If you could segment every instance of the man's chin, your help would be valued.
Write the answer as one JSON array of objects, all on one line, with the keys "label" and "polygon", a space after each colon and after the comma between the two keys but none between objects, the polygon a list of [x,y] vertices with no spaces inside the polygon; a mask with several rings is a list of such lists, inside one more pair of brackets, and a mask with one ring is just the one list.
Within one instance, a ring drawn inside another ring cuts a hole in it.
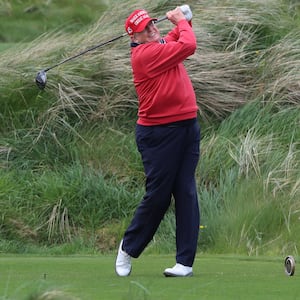
[{"label": "man's chin", "polygon": [[159,42],[161,38],[159,37],[161,36],[156,36],[152,38],[148,41],[151,42]]}]

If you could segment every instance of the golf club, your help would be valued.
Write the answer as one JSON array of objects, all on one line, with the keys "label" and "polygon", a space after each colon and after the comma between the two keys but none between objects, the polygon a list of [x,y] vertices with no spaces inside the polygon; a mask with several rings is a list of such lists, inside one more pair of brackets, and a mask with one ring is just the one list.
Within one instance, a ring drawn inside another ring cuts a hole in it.
[{"label": "golf club", "polygon": [[[35,81],[39,89],[43,90],[46,86],[47,81],[47,77],[46,72],[63,64],[78,57],[96,49],[111,43],[124,37],[127,35],[127,32],[124,33],[107,41],[101,43],[85,50],[56,64],[40,71],[38,72],[36,76]],[[179,7],[189,22],[192,18],[192,12],[189,6],[190,5],[183,5]],[[156,23],[163,22],[161,21],[167,20],[167,16],[161,18],[154,21]]]}]

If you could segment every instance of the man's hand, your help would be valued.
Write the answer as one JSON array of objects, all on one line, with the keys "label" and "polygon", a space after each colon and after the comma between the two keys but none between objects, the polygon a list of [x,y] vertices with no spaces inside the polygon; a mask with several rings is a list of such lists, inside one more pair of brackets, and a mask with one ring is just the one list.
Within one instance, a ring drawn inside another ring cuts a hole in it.
[{"label": "man's hand", "polygon": [[182,20],[185,20],[186,19],[185,16],[181,10],[180,7],[176,7],[176,9],[169,11],[166,13],[167,18],[174,24],[177,25],[178,22]]}]

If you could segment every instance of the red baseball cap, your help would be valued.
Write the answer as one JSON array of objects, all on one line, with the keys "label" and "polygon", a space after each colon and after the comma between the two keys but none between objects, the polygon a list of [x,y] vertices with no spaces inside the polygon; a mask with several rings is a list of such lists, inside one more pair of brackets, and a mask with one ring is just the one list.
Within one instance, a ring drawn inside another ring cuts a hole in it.
[{"label": "red baseball cap", "polygon": [[125,28],[126,32],[130,35],[132,35],[135,33],[143,31],[147,25],[150,21],[157,20],[156,18],[151,18],[147,12],[148,11],[146,11],[142,9],[138,9],[138,10],[133,11],[130,15],[126,20],[125,24]]}]

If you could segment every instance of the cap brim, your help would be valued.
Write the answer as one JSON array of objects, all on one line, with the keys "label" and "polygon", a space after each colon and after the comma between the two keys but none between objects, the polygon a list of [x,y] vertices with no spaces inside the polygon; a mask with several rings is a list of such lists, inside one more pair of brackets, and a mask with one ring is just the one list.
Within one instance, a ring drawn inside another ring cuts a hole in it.
[{"label": "cap brim", "polygon": [[158,19],[156,18],[149,18],[145,19],[139,24],[138,29],[140,31],[136,31],[134,32],[139,33],[143,31],[146,27],[150,21],[155,21]]}]

